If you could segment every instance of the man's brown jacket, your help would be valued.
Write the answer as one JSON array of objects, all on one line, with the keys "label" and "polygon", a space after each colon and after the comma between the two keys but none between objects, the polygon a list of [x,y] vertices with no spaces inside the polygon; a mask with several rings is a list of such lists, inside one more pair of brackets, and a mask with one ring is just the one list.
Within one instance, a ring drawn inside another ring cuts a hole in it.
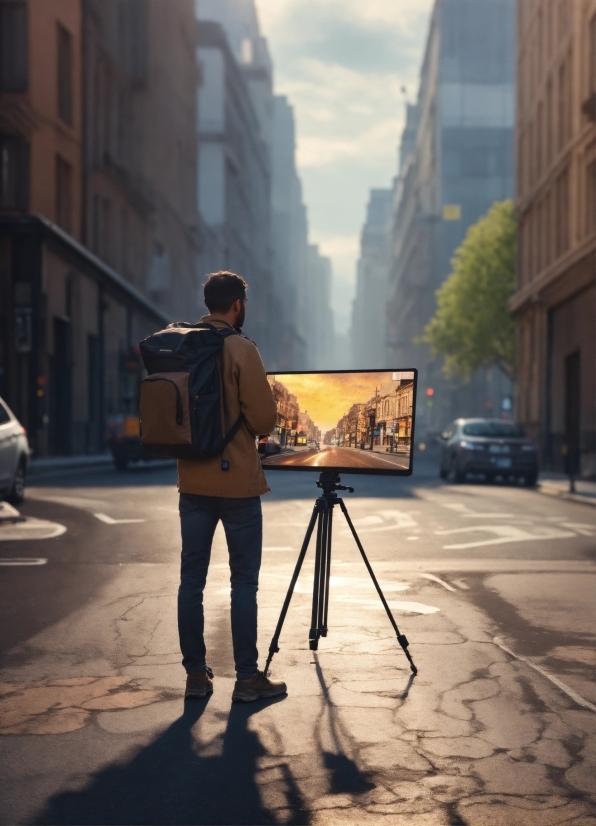
[{"label": "man's brown jacket", "polygon": [[[221,497],[242,498],[257,496],[269,491],[255,443],[255,437],[272,432],[277,420],[276,406],[260,355],[254,343],[238,335],[227,337],[224,342],[222,364],[226,431],[230,428],[242,411],[245,421],[221,455],[205,459],[178,459],[178,489],[182,493]],[[230,327],[226,322],[208,315],[201,318],[201,322],[208,322],[220,327]],[[222,469],[222,458],[230,462],[228,471]]]}]

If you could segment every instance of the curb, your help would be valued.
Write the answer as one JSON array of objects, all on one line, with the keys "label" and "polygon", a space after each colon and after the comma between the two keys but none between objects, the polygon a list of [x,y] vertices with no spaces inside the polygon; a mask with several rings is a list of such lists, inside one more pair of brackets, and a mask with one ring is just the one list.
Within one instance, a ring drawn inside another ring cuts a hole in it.
[{"label": "curb", "polygon": [[535,490],[542,495],[546,495],[594,507],[596,506],[596,497],[584,496],[584,495],[561,490],[560,488],[550,485],[547,483],[539,483]]},{"label": "curb", "polygon": [[111,454],[101,454],[99,455],[65,457],[60,457],[45,459],[32,459],[29,465],[28,472],[29,477],[44,475],[58,471],[74,471],[91,467],[106,466],[113,464],[113,458]]}]

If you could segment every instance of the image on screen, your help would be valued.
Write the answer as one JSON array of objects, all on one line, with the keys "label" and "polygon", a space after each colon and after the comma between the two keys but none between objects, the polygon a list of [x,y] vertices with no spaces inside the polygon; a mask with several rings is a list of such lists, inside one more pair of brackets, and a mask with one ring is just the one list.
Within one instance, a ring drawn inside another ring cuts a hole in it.
[{"label": "image on screen", "polygon": [[347,371],[268,373],[268,378],[277,406],[277,423],[272,433],[259,439],[258,448],[263,468],[319,471],[327,469],[355,473],[411,475],[416,385],[416,369],[394,371]]}]

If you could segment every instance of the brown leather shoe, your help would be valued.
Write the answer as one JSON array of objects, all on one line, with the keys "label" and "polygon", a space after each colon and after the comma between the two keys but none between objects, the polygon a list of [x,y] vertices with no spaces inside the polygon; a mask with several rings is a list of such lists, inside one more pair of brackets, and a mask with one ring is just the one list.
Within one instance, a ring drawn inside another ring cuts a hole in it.
[{"label": "brown leather shoe", "polygon": [[258,671],[256,675],[252,678],[244,680],[236,680],[235,686],[232,696],[233,701],[251,702],[263,698],[268,698],[287,693],[287,687],[284,681],[273,681],[266,677],[263,672]]},{"label": "brown leather shoe", "polygon": [[187,675],[185,694],[185,698],[202,698],[213,692],[213,682],[212,684],[213,673],[209,667],[205,673],[192,674]]}]

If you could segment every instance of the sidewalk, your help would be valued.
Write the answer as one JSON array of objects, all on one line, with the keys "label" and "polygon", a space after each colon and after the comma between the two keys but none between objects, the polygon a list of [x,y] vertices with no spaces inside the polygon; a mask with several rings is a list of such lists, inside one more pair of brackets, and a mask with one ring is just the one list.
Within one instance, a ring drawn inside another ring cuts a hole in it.
[{"label": "sidewalk", "polygon": [[595,481],[575,480],[575,493],[569,493],[569,479],[566,475],[546,472],[540,474],[537,490],[541,493],[589,505],[596,506],[596,485]]}]

